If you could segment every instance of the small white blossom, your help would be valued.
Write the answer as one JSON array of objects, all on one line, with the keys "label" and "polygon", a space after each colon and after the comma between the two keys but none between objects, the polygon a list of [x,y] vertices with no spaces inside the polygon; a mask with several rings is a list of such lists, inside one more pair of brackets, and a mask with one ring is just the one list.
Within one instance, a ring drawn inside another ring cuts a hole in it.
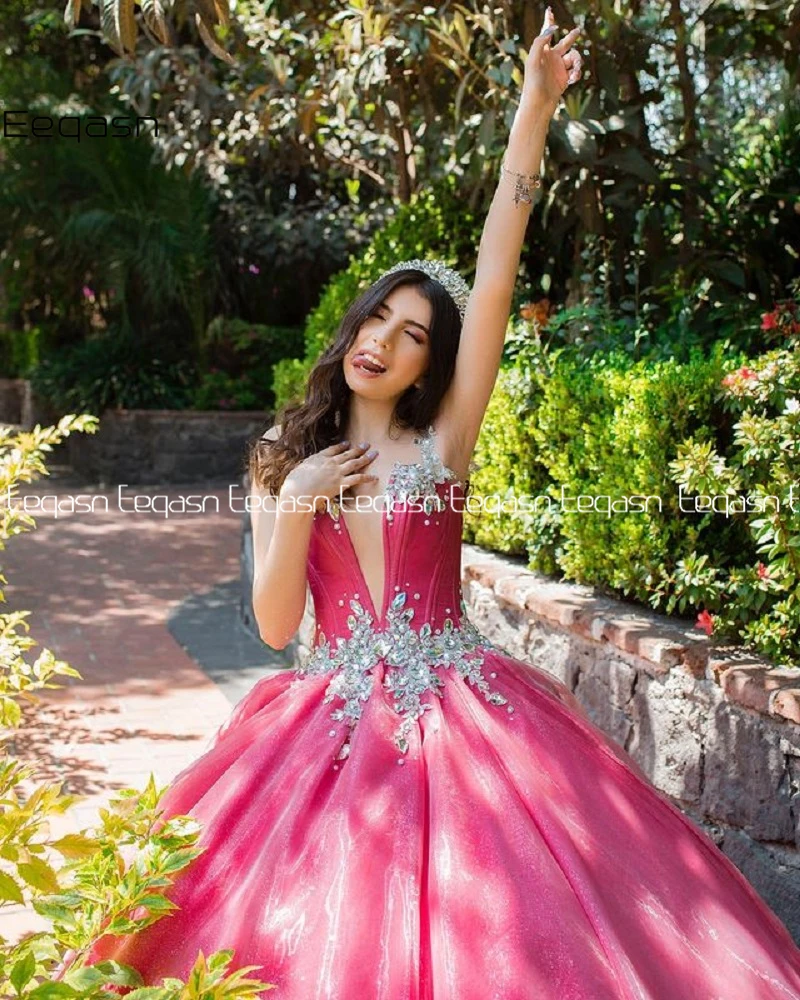
[{"label": "small white blossom", "polygon": [[800,409],[800,401],[796,398],[791,398],[786,401],[784,409],[784,413],[797,413]]}]

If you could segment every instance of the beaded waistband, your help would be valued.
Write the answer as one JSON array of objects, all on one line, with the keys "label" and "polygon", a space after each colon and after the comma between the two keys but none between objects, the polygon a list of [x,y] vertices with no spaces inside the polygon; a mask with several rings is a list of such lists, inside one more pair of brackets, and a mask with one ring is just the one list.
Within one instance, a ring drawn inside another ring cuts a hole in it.
[{"label": "beaded waistband", "polygon": [[372,615],[356,600],[349,601],[353,613],[346,618],[350,636],[336,638],[336,648],[321,633],[319,643],[296,671],[299,677],[335,672],[326,690],[325,701],[338,697],[345,702],[330,715],[334,721],[346,721],[351,730],[335,759],[345,759],[350,753],[350,737],[372,690],[372,670],[382,658],[387,668],[382,686],[394,695],[394,710],[404,717],[394,736],[395,745],[404,754],[408,749],[408,735],[417,719],[433,705],[420,700],[428,690],[442,698],[443,682],[436,669],[442,667],[452,667],[469,683],[479,689],[488,703],[506,705],[508,700],[498,692],[491,690],[481,670],[485,649],[502,650],[481,634],[463,613],[458,624],[448,617],[440,630],[425,621],[417,631],[409,624],[415,613],[413,608],[403,609],[407,594],[400,591],[387,610],[385,627],[379,630],[375,626]]}]

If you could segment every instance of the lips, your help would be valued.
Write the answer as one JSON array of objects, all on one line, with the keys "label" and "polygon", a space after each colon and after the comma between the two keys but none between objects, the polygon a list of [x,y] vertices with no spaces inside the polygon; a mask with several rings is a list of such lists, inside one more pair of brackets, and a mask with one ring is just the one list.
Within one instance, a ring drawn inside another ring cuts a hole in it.
[{"label": "lips", "polygon": [[381,362],[376,361],[373,356],[360,351],[353,357],[352,364],[355,367],[363,370],[371,374],[379,374],[383,373],[387,370],[385,365]]}]

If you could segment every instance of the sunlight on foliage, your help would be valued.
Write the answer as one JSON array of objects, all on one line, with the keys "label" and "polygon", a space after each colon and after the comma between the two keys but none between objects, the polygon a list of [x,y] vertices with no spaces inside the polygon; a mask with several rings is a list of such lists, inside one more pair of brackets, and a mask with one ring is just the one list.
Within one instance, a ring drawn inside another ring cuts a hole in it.
[{"label": "sunlight on foliage", "polygon": [[[93,965],[86,962],[90,947],[102,934],[128,935],[148,926],[177,908],[164,894],[176,875],[205,849],[196,845],[202,828],[191,816],[173,816],[166,821],[157,808],[165,790],[157,788],[152,773],[145,789],[124,788],[99,813],[99,826],[52,838],[48,819],[64,813],[82,798],[61,792],[60,783],[42,781],[35,766],[14,758],[14,732],[23,720],[20,703],[39,704],[35,691],[63,687],[53,681],[57,676],[82,678],[79,672],[45,648],[31,664],[24,655],[37,644],[29,635],[28,611],[0,614],[0,910],[13,905],[29,906],[51,925],[12,944],[0,935],[0,996],[36,1000],[71,997],[87,1000],[113,1000],[122,988],[132,1000],[216,1000],[257,997],[275,986],[246,976],[260,966],[248,966],[229,973],[234,951],[223,950],[206,957],[201,951],[185,982],[169,977],[160,985],[147,988],[136,969],[110,959]],[[44,455],[72,432],[96,432],[99,421],[94,416],[68,414],[56,426],[19,433],[14,427],[0,426],[0,485],[5,501],[0,519],[0,550],[13,537],[35,528],[35,519],[14,505],[21,485],[47,475]]]}]

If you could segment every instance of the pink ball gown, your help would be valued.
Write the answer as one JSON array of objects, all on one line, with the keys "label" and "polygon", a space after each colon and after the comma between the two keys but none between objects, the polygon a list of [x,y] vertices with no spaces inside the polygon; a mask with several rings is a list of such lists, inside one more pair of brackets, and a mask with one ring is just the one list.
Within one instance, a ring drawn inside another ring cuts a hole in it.
[{"label": "pink ball gown", "polygon": [[202,822],[205,852],[181,873],[167,894],[181,908],[128,939],[99,938],[90,959],[114,958],[137,967],[149,986],[168,976],[186,976],[200,950],[235,949],[234,966],[259,965],[258,977],[276,986],[262,995],[282,1000],[787,1000],[800,998],[800,953],[785,927],[713,841],[655,788],[629,755],[593,724],[564,683],[495,647],[466,618],[460,583],[463,484],[441,462],[431,428],[417,438],[421,461],[395,465],[385,491],[399,502],[383,515],[385,585],[380,615],[373,604],[343,516],[336,508],[315,514],[309,554],[309,580],[317,617],[312,649],[298,669],[263,679],[240,701],[203,754],[175,778],[162,801],[166,815],[189,813]]}]

